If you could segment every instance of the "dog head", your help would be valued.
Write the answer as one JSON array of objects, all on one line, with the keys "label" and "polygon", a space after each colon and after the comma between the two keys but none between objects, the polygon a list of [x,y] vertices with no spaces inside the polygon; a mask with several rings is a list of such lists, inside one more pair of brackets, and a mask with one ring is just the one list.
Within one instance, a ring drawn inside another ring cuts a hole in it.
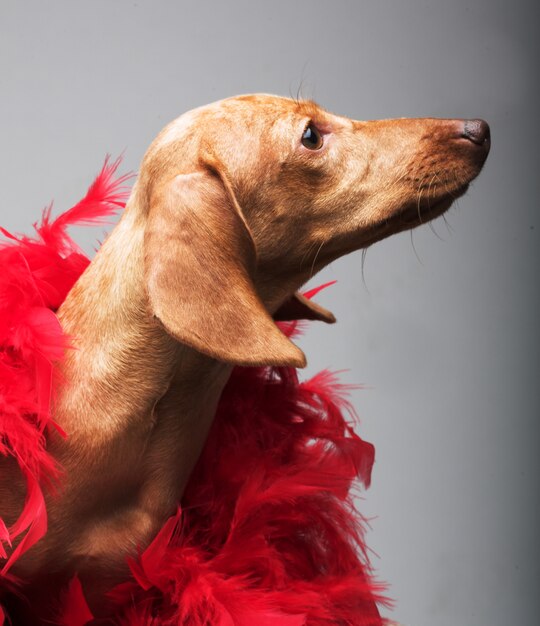
[{"label": "dog head", "polygon": [[280,364],[305,365],[305,355],[280,332],[272,318],[309,317],[333,322],[333,315],[294,293],[312,275],[336,258],[441,215],[479,173],[490,149],[489,126],[480,120],[405,119],[362,122],[331,114],[314,103],[266,95],[251,95],[227,99],[187,113],[168,125],[151,145],[143,162],[139,183],[146,220],[145,245],[146,280],[151,310],[170,334],[182,342],[217,359],[245,365]]}]

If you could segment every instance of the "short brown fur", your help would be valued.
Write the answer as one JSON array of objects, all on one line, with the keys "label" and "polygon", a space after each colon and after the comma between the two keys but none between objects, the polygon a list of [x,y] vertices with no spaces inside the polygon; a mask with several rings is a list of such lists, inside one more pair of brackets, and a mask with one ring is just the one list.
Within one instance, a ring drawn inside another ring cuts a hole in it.
[{"label": "short brown fur", "polygon": [[[61,490],[56,497],[48,496],[49,533],[16,564],[14,572],[29,581],[54,573],[68,578],[78,570],[95,610],[102,611],[99,593],[126,574],[126,556],[145,546],[176,508],[206,438],[222,390],[234,365],[276,364],[303,366],[305,355],[279,331],[272,319],[307,317],[333,322],[333,314],[295,295],[304,282],[334,259],[442,214],[480,171],[487,152],[462,136],[462,120],[393,120],[361,122],[330,114],[312,102],[302,102],[266,95],[251,95],[227,99],[187,113],[167,126],[150,146],[123,217],[57,313],[65,331],[73,337],[77,349],[68,352],[61,370],[65,380],[55,410],[55,419],[69,434],[67,441],[51,435],[48,448],[65,470]],[[9,461],[0,460],[0,516],[12,522],[21,511],[25,491]],[[301,144],[302,132],[311,121],[325,138],[322,149],[314,151]]]}]

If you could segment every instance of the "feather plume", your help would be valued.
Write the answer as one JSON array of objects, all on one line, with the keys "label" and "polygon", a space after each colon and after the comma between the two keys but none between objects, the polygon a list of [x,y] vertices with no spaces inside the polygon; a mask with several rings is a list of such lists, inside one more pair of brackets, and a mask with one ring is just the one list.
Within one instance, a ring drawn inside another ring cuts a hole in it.
[{"label": "feather plume", "polygon": [[86,601],[81,583],[76,575],[70,582],[67,588],[61,595],[61,608],[59,616],[55,621],[58,626],[83,626],[93,619],[93,616]]},{"label": "feather plume", "polygon": [[[42,489],[58,479],[59,469],[46,450],[46,429],[54,428],[63,434],[52,418],[50,411],[53,394],[54,365],[62,358],[67,342],[54,312],[89,262],[66,232],[69,225],[98,223],[124,206],[128,191],[125,184],[129,176],[115,177],[121,160],[112,162],[107,158],[102,169],[81,201],[51,222],[51,205],[43,213],[41,223],[35,225],[37,237],[18,236],[0,228],[7,241],[0,243],[0,402],[0,455],[15,457],[26,483],[27,495],[23,509],[16,521],[9,528],[0,520],[0,558],[7,558],[0,570],[5,577],[13,563],[46,533],[47,517]],[[7,557],[13,540],[21,536],[17,546]]]}]

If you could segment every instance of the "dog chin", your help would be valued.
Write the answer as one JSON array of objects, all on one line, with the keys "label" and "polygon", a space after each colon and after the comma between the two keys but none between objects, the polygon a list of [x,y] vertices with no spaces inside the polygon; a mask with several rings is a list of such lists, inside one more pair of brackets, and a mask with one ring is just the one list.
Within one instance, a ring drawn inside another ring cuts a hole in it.
[{"label": "dog chin", "polygon": [[363,233],[363,242],[361,246],[356,245],[356,249],[366,248],[376,242],[403,231],[412,229],[427,223],[435,219],[443,214],[449,209],[453,202],[465,194],[469,187],[469,183],[467,183],[436,199],[425,199],[420,202],[414,201],[409,202],[396,209],[391,216],[380,221]]},{"label": "dog chin", "polygon": [[385,236],[404,230],[409,230],[426,223],[440,216],[449,209],[453,202],[465,194],[470,184],[467,183],[437,199],[427,199],[420,202],[412,202],[407,204],[392,217],[388,220],[384,226],[389,232],[384,235]]}]

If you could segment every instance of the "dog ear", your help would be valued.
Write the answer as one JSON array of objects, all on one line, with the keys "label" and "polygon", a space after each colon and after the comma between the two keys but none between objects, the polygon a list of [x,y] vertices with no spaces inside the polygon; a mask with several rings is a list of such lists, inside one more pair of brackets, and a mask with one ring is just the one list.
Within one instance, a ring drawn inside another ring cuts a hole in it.
[{"label": "dog ear", "polygon": [[278,365],[305,366],[305,355],[278,328],[257,294],[252,278],[256,263],[255,246],[247,225],[232,192],[217,175],[209,171],[180,175],[152,192],[145,238],[145,267],[147,288],[152,311],[170,334],[180,341],[216,359],[240,365]]},{"label": "dog ear", "polygon": [[337,318],[328,310],[297,292],[280,307],[273,316],[275,321],[313,320],[322,321],[326,323],[335,323]]}]

